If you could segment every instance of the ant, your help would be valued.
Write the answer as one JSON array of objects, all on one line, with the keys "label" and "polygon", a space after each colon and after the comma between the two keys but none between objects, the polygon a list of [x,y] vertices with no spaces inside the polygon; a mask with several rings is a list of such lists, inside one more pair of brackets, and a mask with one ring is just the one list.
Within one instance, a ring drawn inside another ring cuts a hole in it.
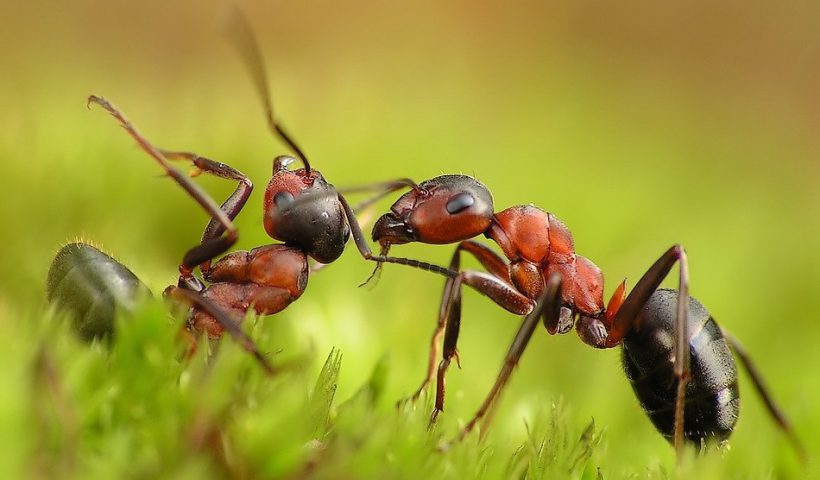
[{"label": "ant", "polygon": [[[648,269],[627,297],[625,279],[617,288],[605,308],[603,301],[604,281],[602,271],[590,260],[575,253],[573,237],[568,228],[554,215],[532,205],[518,205],[494,214],[490,190],[474,178],[463,175],[444,175],[419,183],[417,188],[402,195],[374,225],[372,237],[386,255],[392,245],[416,242],[435,244],[458,243],[448,268],[458,274],[446,280],[439,311],[438,323],[432,335],[426,376],[417,391],[406,400],[416,400],[437,372],[435,406],[430,419],[430,427],[444,408],[445,375],[453,357],[459,360],[456,348],[460,328],[462,285],[468,285],[508,311],[524,317],[491,390],[472,419],[461,429],[457,442],[469,434],[480,420],[490,421],[490,411],[520,359],[541,317],[549,334],[565,334],[574,327],[583,342],[595,348],[611,348],[621,345],[624,370],[642,407],[658,431],[672,442],[679,457],[685,440],[697,445],[728,440],[740,413],[737,370],[730,346],[749,374],[756,389],[779,428],[784,431],[802,460],[805,452],[784,414],[777,408],[757,368],[739,342],[719,326],[701,303],[687,294],[689,281],[686,252],[680,245],[673,245]],[[676,262],[679,269],[678,290],[658,289]],[[461,252],[471,253],[487,271],[460,269]],[[471,238],[483,234],[499,246],[505,257]],[[442,334],[442,359],[435,369]]]},{"label": "ant", "polygon": [[[372,254],[356,218],[356,213],[392,192],[406,187],[417,188],[411,180],[403,179],[370,185],[347,191],[377,191],[375,195],[354,208],[311,164],[292,138],[274,118],[267,77],[259,49],[248,22],[237,9],[229,9],[226,30],[251,74],[253,82],[261,98],[268,126],[273,134],[281,140],[295,153],[295,157],[278,155],[273,162],[273,173],[265,191],[263,221],[266,234],[284,243],[261,246],[251,250],[228,253],[212,263],[215,258],[229,250],[238,241],[238,232],[233,222],[250,196],[253,186],[249,178],[234,167],[189,152],[165,150],[156,147],[140,133],[118,108],[100,96],[88,96],[88,104],[98,105],[112,115],[145,152],[157,161],[168,175],[192,197],[211,217],[198,244],[188,250],[179,266],[178,282],[165,290],[164,295],[192,304],[185,327],[192,346],[194,333],[204,333],[211,339],[219,339],[225,330],[238,339],[257,359],[268,372],[274,371],[259,350],[237,325],[250,309],[260,316],[278,313],[300,297],[306,288],[310,272],[336,260],[342,254],[350,234],[363,258],[383,262],[407,264],[436,271],[444,269],[420,262]],[[195,168],[191,176],[205,173],[238,182],[236,188],[220,206],[191,180],[171,166],[170,160],[190,161]],[[122,274],[114,259],[92,252],[93,247],[82,244],[78,248],[80,255],[90,255],[101,269],[112,268]],[[302,168],[292,170],[287,167],[296,162],[302,163]],[[308,257],[319,263],[309,268]],[[198,266],[202,279],[193,273]]]}]

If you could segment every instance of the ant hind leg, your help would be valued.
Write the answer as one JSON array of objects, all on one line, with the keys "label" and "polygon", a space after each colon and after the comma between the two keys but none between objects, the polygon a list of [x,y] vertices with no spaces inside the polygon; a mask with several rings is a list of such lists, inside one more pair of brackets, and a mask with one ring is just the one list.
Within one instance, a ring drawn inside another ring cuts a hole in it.
[{"label": "ant hind leg", "polygon": [[780,430],[785,434],[803,465],[808,462],[808,457],[805,448],[793,429],[791,423],[780,408],[775,402],[772,395],[767,387],[762,375],[748,353],[739,341],[732,334],[721,328],[722,333],[727,342],[738,358],[751,379],[756,391],[762,400],[771,417],[777,425]]},{"label": "ant hind leg", "polygon": [[689,337],[686,326],[687,322],[689,298],[688,291],[688,264],[684,249],[679,245],[674,245],[663,254],[644,274],[624,301],[614,318],[605,342],[605,348],[615,347],[633,327],[640,312],[668,274],[675,263],[679,263],[679,278],[678,299],[675,328],[674,363],[674,371],[678,382],[675,402],[674,445],[679,461],[682,456],[684,436],[684,411],[686,387],[690,378]]}]

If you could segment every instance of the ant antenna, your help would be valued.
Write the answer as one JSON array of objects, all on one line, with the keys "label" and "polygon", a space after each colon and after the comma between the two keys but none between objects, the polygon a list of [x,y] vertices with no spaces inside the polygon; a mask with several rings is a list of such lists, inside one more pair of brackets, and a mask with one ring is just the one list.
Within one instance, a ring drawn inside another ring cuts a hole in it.
[{"label": "ant antenna", "polygon": [[251,75],[253,83],[262,102],[268,125],[273,133],[284,141],[295,153],[304,166],[307,174],[311,173],[311,167],[305,155],[290,136],[274,119],[273,109],[271,99],[269,85],[258,43],[246,18],[234,3],[228,2],[222,25],[223,33],[236,50]]}]

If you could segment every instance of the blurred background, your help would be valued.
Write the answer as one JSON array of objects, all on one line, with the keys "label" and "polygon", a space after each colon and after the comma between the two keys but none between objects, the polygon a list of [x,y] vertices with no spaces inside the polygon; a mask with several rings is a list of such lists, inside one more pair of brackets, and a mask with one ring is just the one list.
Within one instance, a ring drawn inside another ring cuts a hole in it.
[{"label": "blurred background", "polygon": [[[556,214],[573,230],[577,251],[595,261],[607,275],[606,297],[623,277],[633,283],[670,244],[683,243],[690,257],[691,291],[750,350],[801,437],[816,448],[820,417],[814,402],[820,389],[817,306],[820,264],[820,29],[820,4],[811,1],[755,7],[735,2],[556,2],[336,2],[322,0],[306,2],[239,2],[259,37],[271,80],[275,111],[318,169],[339,187],[404,177],[422,180],[445,172],[475,175],[493,191],[497,209],[530,202]],[[90,239],[134,270],[157,293],[173,281],[183,252],[197,241],[208,218],[101,110],[84,108],[87,94],[103,95],[121,108],[147,137],[164,148],[188,150],[231,164],[253,179],[257,189],[237,221],[241,236],[238,248],[247,249],[270,242],[261,226],[261,199],[274,156],[287,150],[267,132],[261,109],[245,69],[217,31],[222,2],[189,1],[83,2],[3,2],[0,59],[0,180],[3,251],[0,257],[0,331],[13,332],[15,322],[43,309],[45,275],[52,256],[62,244],[76,238]],[[306,295],[281,314],[264,320],[288,331],[321,358],[335,345],[344,352],[339,398],[346,398],[362,383],[378,358],[388,353],[392,372],[387,398],[398,399],[414,390],[422,376],[443,282],[424,272],[388,265],[376,287],[357,288],[371,269],[351,247],[341,260],[312,277]],[[608,431],[604,456],[642,466],[674,455],[644,416],[622,372],[618,351],[592,351],[571,334],[555,339],[538,330],[496,414],[495,438],[524,438],[524,420],[563,398],[573,422],[583,426],[592,418]],[[460,349],[463,370],[451,369],[444,428],[452,430],[476,408],[490,386],[519,321],[474,292],[466,292]],[[758,472],[794,459],[742,375],[743,411],[726,462]],[[453,249],[448,246],[395,247],[394,253],[446,264]],[[220,201],[234,186],[218,178],[196,179]]]}]

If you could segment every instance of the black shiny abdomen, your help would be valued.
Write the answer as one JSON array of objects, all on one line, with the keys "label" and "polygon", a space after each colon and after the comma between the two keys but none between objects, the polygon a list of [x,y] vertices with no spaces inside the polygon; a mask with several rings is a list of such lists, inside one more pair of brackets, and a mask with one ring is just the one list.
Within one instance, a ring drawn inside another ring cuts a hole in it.
[{"label": "black shiny abdomen", "polygon": [[[737,372],[734,359],[718,326],[701,303],[690,297],[687,329],[690,337],[690,381],[686,390],[684,421],[685,438],[699,445],[705,442],[726,440],[737,422],[739,410],[739,398]],[[673,368],[674,348],[674,326],[677,308],[677,290],[659,289],[652,296],[640,314],[636,329],[623,340],[622,362],[627,376],[640,403],[659,432],[671,441],[674,433],[674,414],[677,383]]]},{"label": "black shiny abdomen", "polygon": [[76,330],[82,338],[89,340],[102,337],[109,337],[113,333],[115,312],[119,310],[131,310],[140,294],[147,295],[149,291],[128,268],[93,246],[78,242],[65,245],[55,257],[50,267],[47,278],[47,299],[53,306],[71,316]]}]

